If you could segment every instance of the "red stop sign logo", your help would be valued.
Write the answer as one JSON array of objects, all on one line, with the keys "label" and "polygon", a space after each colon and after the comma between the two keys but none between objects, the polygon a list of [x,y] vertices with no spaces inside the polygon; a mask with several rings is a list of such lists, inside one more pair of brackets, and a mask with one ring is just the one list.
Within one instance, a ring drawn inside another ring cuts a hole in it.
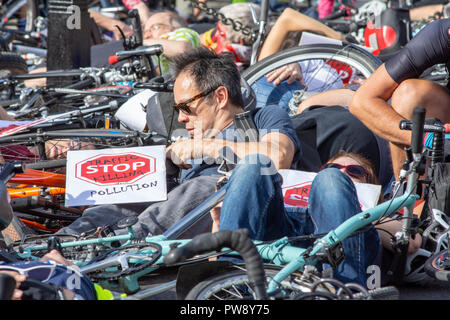
[{"label": "red stop sign logo", "polygon": [[306,185],[293,188],[287,190],[284,196],[284,203],[288,205],[300,207],[305,207],[305,209],[308,205],[309,191],[310,193],[311,184]]},{"label": "red stop sign logo", "polygon": [[150,156],[132,152],[133,153],[128,153],[108,155],[100,155],[89,158],[76,163],[75,170],[75,177],[84,181],[98,185],[127,184],[133,183],[141,179],[146,176],[155,172],[156,164],[156,159]]}]

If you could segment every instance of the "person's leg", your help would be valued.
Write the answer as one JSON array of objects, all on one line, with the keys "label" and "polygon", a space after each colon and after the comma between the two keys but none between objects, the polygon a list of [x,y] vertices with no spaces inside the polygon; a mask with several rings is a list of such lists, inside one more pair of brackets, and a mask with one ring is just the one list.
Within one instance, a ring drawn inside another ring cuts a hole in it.
[{"label": "person's leg", "polygon": [[[186,215],[197,207],[212,195],[216,189],[216,184],[221,175],[213,175],[209,176],[200,176],[187,180],[173,189],[168,194],[168,200],[152,204],[139,215],[139,221],[133,228],[137,236],[141,238],[151,235],[158,235],[163,233],[179,221]],[[180,236],[180,238],[191,238],[201,233],[210,232],[213,224],[209,213]]]},{"label": "person's leg", "polygon": [[111,226],[113,229],[116,228],[118,222],[122,219],[132,216],[138,216],[141,211],[148,207],[149,203],[135,203],[131,204],[122,204],[100,205],[89,208],[84,211],[82,216],[67,226],[57,231],[56,234],[68,234],[79,235],[85,232],[95,230],[99,227]]},{"label": "person's leg", "polygon": [[288,85],[287,80],[282,81],[280,84],[276,85],[268,81],[266,77],[261,77],[256,83],[251,86],[256,96],[257,100],[257,108],[264,107],[268,105],[277,105],[288,112],[289,112],[289,102],[293,96],[293,93],[297,90],[303,89],[303,87],[298,80],[293,83]]},{"label": "person's leg", "polygon": [[[118,231],[118,233],[127,232],[127,230],[117,230],[117,223],[121,220],[128,217],[136,217],[147,208],[151,205],[151,202],[144,202],[140,203],[116,204],[92,206],[84,211],[82,216],[67,226],[58,230],[57,234],[73,234],[78,235],[82,233],[91,231],[101,227],[109,226]],[[172,189],[176,187],[175,183],[171,179],[167,179],[167,187],[169,194]]]},{"label": "person's leg", "polygon": [[[318,234],[323,233],[327,233],[331,230],[337,227],[346,220],[357,214],[361,211],[354,184],[350,178],[337,169],[333,168],[329,168],[319,172],[312,183],[308,203],[308,212],[312,219],[314,226],[314,233]],[[378,254],[380,246],[380,242],[378,234],[374,228],[368,231],[357,234],[342,241],[345,254],[345,259],[334,272],[335,278],[346,283],[351,282],[355,282],[365,286],[367,277],[366,268],[374,262]]]},{"label": "person's leg", "polygon": [[[450,122],[450,93],[448,89],[442,86],[429,81],[416,79],[409,79],[402,82],[393,93],[391,101],[391,105],[395,111],[406,119],[412,119],[412,116],[414,108],[420,106],[426,109],[426,118],[437,118],[445,123]],[[402,165],[406,158],[403,145],[390,143],[390,147],[393,164],[394,174],[397,180]]]},{"label": "person's leg", "polygon": [[285,213],[281,186],[282,178],[275,170],[267,169],[273,166],[270,159],[265,156],[255,154],[246,157],[240,160],[233,172],[226,186],[226,195],[223,202],[220,217],[220,225],[219,230],[236,230],[242,228],[247,228],[250,232],[250,238],[256,240],[273,240],[285,236],[293,235],[293,231]]}]

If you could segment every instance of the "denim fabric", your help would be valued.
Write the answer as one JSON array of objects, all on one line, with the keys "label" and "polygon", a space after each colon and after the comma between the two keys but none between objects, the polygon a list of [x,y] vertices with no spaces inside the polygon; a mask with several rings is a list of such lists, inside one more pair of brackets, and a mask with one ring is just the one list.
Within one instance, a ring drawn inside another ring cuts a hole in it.
[{"label": "denim fabric", "polygon": [[297,90],[303,89],[303,87],[299,81],[295,81],[295,82],[291,84],[287,84],[287,80],[282,81],[279,85],[275,85],[271,82],[267,81],[267,77],[262,77],[256,82],[251,86],[255,93],[257,99],[257,103],[256,108],[260,108],[269,105],[277,105],[287,112],[289,112],[289,102],[293,96],[293,92]]},{"label": "denim fabric", "polygon": [[[59,230],[56,234],[79,234],[98,228],[96,227],[112,226],[117,234],[125,233],[126,229],[117,229],[117,223],[122,219],[130,216],[134,216],[138,217],[138,221],[133,227],[137,237],[143,239],[149,235],[155,235],[164,233],[168,229],[212,195],[215,191],[216,182],[222,175],[201,176],[190,179],[170,190],[169,188],[167,201],[126,204],[116,204],[96,206],[86,209],[82,216],[69,225]],[[181,238],[190,238],[198,234],[211,231],[212,223],[211,217],[208,213],[207,215],[186,231]]]},{"label": "denim fabric", "polygon": [[[251,239],[260,240],[272,240],[287,236],[327,233],[352,216],[360,212],[360,208],[353,182],[339,170],[332,168],[321,171],[313,181],[309,196],[308,208],[292,207],[284,207],[281,185],[281,176],[277,173],[271,173],[265,170],[269,165],[265,156],[251,155],[242,159],[235,169],[226,187],[227,191],[222,208],[220,220],[220,230],[235,230],[241,228],[249,228]],[[343,241],[343,245],[346,255],[345,259],[334,272],[336,279],[346,282],[356,282],[366,286],[366,268],[375,261],[381,244],[376,229],[372,229],[363,233],[358,234]]]}]

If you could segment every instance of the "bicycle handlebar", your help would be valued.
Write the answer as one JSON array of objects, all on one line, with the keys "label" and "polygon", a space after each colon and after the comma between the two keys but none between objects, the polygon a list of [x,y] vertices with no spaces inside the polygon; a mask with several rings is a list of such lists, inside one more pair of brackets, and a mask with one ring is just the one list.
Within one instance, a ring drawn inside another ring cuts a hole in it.
[{"label": "bicycle handlebar", "polygon": [[422,152],[423,139],[424,129],[425,114],[426,112],[424,108],[420,107],[416,107],[413,112],[412,121],[411,145],[411,149],[413,154],[418,154]]},{"label": "bicycle handlebar", "polygon": [[131,22],[134,34],[136,47],[140,46],[143,44],[143,40],[142,29],[140,18],[138,12],[138,10],[134,9],[129,12],[129,17],[131,18]]},{"label": "bicycle handlebar", "polygon": [[262,21],[267,22],[268,15],[269,9],[269,1],[261,1],[260,16],[260,20],[259,18],[260,23]]},{"label": "bicycle handlebar", "polygon": [[172,81],[166,81],[163,76],[159,76],[152,79],[147,83],[136,83],[133,88],[144,89],[150,89],[154,91],[161,92],[173,92],[174,82]]},{"label": "bicycle handlebar", "polygon": [[[435,132],[450,133],[450,123],[442,124],[443,125],[435,124],[426,124],[425,122],[424,127],[424,132]],[[401,120],[399,124],[399,128],[403,130],[412,130],[412,122],[408,120]]]},{"label": "bicycle handlebar", "polygon": [[248,278],[254,285],[255,299],[260,300],[267,299],[265,273],[261,256],[249,236],[249,231],[246,229],[239,229],[235,231],[224,230],[214,233],[209,233],[198,235],[185,245],[170,251],[164,258],[164,263],[168,265],[183,261],[196,255],[209,252],[215,250],[219,250],[226,247],[236,251],[241,255],[245,262],[247,269]]},{"label": "bicycle handlebar", "polygon": [[133,56],[152,55],[158,55],[163,53],[163,49],[162,45],[158,44],[157,45],[147,46],[139,49],[131,50],[125,50],[117,52],[116,51],[116,55],[110,56],[108,60],[111,65],[118,63],[120,61],[124,60]]}]

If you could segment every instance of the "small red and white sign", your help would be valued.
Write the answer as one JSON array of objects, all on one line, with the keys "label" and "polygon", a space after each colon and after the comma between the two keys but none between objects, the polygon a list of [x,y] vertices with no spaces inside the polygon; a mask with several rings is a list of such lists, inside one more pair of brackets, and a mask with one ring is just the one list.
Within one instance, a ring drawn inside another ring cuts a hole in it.
[{"label": "small red and white sign", "polygon": [[66,206],[92,205],[97,204],[131,203],[167,200],[165,160],[165,146],[148,146],[144,147],[113,149],[69,151],[67,156],[66,191]]},{"label": "small red and white sign", "polygon": [[[282,169],[279,172],[283,179],[282,189],[285,206],[303,207],[307,207],[311,185],[317,173],[300,171],[296,170]],[[377,185],[362,183],[355,183],[356,190],[359,202],[360,202],[361,210],[366,210],[372,208],[377,205],[380,196],[381,186]]]}]

